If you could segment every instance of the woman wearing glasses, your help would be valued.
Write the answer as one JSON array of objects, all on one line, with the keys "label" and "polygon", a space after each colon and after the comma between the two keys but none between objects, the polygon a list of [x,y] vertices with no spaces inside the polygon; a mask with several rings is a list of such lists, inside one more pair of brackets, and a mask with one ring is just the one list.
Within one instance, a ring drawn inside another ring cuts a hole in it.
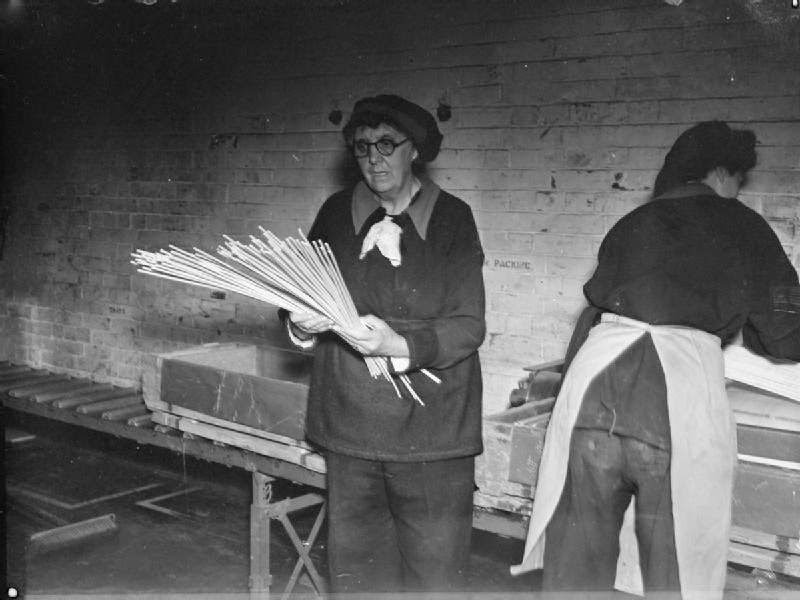
[{"label": "woman wearing glasses", "polygon": [[[364,326],[342,333],[348,341],[330,331],[333,323],[316,314],[289,314],[289,335],[300,345],[316,345],[306,424],[307,437],[325,452],[328,472],[328,556],[332,588],[336,592],[441,591],[458,589],[469,552],[472,517],[474,456],[481,452],[481,375],[477,350],[485,335],[483,253],[470,207],[415,171],[415,165],[436,159],[442,138],[433,115],[421,107],[398,96],[383,95],[359,100],[342,132],[363,177],[354,187],[334,194],[323,204],[307,237],[327,241],[333,249]],[[401,397],[387,379],[370,377],[362,355],[387,357],[395,374],[405,373],[421,402],[398,382]]]}]

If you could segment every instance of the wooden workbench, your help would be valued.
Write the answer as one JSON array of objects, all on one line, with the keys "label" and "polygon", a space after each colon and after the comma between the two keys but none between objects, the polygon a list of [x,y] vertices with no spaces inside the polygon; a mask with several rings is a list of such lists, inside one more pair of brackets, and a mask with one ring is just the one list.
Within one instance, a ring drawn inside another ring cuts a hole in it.
[{"label": "wooden workbench", "polygon": [[[155,422],[139,391],[73,378],[43,370],[0,361],[0,398],[7,409],[50,419],[173,451],[211,462],[243,469],[252,473],[253,491],[250,538],[251,552],[249,587],[253,598],[268,598],[271,579],[269,556],[270,523],[278,520],[292,537],[297,537],[290,528],[289,516],[296,510],[314,505],[319,507],[311,538],[319,532],[325,508],[322,492],[326,486],[324,467],[320,470],[319,455],[313,461],[304,443],[293,450],[287,446],[278,452],[270,441],[249,437],[247,443],[240,440],[241,432],[219,429],[215,431],[208,430],[209,425],[183,416],[185,431]],[[524,535],[527,519],[521,514],[478,503],[474,512],[475,528],[518,539]],[[321,494],[307,494],[287,501],[271,502],[271,483],[274,479],[287,480],[319,490]],[[299,558],[289,586],[298,579],[299,567],[305,567],[317,589],[325,588],[308,555],[309,540],[294,539]]]},{"label": "wooden workbench", "polygon": [[288,460],[232,446],[162,427],[152,421],[151,415],[138,391],[70,377],[0,361],[0,398],[7,409],[51,419],[146,444],[164,448],[211,462],[244,469],[252,473],[253,485],[253,499],[251,507],[251,530],[250,589],[252,598],[269,598],[271,579],[269,560],[270,526],[272,521],[281,522],[298,550],[298,565],[288,587],[292,587],[300,574],[300,567],[304,567],[319,591],[325,587],[309,558],[307,540],[299,540],[288,519],[293,511],[316,505],[319,509],[313,537],[319,532],[324,514],[324,497],[313,493],[272,503],[271,483],[275,478],[287,480],[321,490],[325,488],[325,474]]}]

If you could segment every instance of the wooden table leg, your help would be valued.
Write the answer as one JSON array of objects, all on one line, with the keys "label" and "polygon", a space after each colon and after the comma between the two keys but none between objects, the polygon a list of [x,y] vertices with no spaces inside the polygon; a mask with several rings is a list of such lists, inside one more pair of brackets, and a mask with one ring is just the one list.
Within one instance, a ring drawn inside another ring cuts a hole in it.
[{"label": "wooden table leg", "polygon": [[251,600],[269,600],[272,577],[270,570],[270,519],[267,509],[271,501],[273,478],[254,470],[252,478],[253,492],[250,520],[250,571],[249,586]]}]

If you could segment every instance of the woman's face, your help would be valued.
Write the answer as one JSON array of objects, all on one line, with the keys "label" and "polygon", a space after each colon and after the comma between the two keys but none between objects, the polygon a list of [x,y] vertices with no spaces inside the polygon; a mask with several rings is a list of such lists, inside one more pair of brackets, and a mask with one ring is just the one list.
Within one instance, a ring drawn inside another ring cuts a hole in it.
[{"label": "woman's face", "polygon": [[397,195],[409,185],[412,179],[412,163],[417,158],[418,154],[410,139],[404,143],[407,137],[390,125],[383,123],[374,128],[363,126],[356,129],[353,138],[353,143],[362,142],[373,144],[383,139],[393,141],[397,145],[391,155],[387,156],[380,153],[375,145],[368,146],[366,156],[356,158],[366,184],[377,194],[388,198],[392,198]]}]

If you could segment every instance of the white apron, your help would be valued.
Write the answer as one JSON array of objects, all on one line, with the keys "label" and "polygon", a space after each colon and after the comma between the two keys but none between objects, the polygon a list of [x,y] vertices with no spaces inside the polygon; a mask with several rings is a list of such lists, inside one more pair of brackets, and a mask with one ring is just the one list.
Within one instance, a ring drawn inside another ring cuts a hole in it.
[{"label": "white apron", "polygon": [[[671,487],[676,549],[682,596],[685,600],[697,598],[720,599],[724,588],[729,538],[733,477],[736,460],[736,432],[724,385],[724,367],[719,337],[688,327],[650,325],[631,319],[607,313],[592,330],[570,366],[557,399],[547,430],[522,564],[510,567],[513,575],[542,567],[546,528],[560,499],[566,477],[571,436],[585,392],[593,378],[635,341],[648,331],[651,335],[665,375],[671,438]],[[634,528],[632,501],[626,513],[621,533],[616,586],[619,590],[642,594],[643,588]]]}]

